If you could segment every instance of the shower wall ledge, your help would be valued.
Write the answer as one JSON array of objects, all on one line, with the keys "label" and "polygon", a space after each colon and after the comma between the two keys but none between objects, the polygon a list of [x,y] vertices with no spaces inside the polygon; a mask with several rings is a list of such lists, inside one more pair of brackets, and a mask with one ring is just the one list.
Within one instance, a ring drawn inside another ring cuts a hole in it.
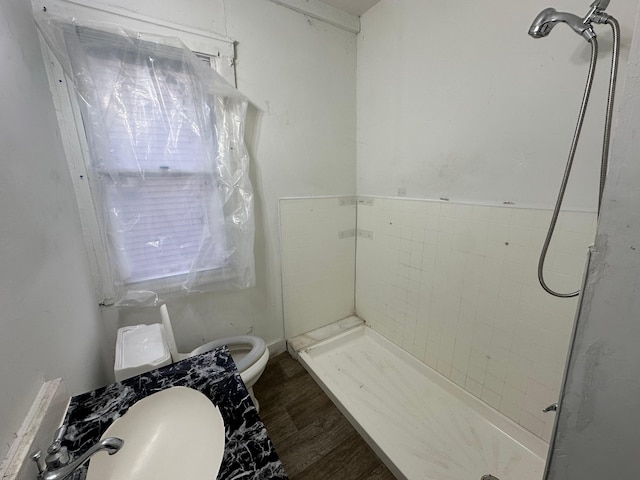
[{"label": "shower wall ledge", "polygon": [[298,352],[302,351],[334,336],[365,324],[364,320],[356,316],[351,316],[344,319],[287,340],[287,347],[288,351],[292,357],[297,358]]},{"label": "shower wall ledge", "polygon": [[[353,196],[359,205],[372,205],[365,200],[371,200],[375,201],[375,199],[405,201],[424,202],[453,205],[464,205],[486,207],[498,207],[518,209],[553,210],[553,205],[550,203],[543,204],[533,203],[520,203],[508,201],[497,201],[449,198],[396,196],[369,194],[363,193]],[[592,207],[575,207],[571,206],[567,207],[563,206],[562,211],[567,212],[589,213],[596,214],[597,210],[595,205]]]}]

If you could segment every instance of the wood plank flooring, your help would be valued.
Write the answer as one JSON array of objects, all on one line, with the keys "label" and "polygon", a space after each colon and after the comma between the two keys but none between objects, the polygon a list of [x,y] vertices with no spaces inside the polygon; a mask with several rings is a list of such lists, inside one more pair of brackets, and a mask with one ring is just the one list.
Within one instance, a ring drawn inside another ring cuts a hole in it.
[{"label": "wood plank flooring", "polygon": [[265,424],[290,480],[394,480],[395,478],[301,365],[286,352],[270,360],[262,376],[253,389],[260,403],[260,416]]}]

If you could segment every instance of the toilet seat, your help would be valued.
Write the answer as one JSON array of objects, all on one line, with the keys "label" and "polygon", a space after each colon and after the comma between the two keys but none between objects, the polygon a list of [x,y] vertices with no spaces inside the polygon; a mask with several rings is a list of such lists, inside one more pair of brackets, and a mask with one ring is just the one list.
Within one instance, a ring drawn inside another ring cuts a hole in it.
[{"label": "toilet seat", "polygon": [[203,353],[207,352],[224,345],[228,346],[231,353],[238,350],[250,350],[243,358],[234,357],[234,362],[238,370],[244,378],[251,378],[244,372],[250,368],[253,372],[247,372],[253,375],[254,367],[261,372],[268,359],[268,350],[265,342],[262,338],[250,335],[245,335],[220,338],[207,343],[193,350],[189,353],[185,354],[178,352],[168,311],[166,304],[162,304],[160,308],[161,316],[166,342],[174,362]]},{"label": "toilet seat", "polygon": [[195,349],[188,355],[189,357],[210,351],[216,348],[227,345],[231,351],[232,347],[241,348],[246,346],[249,351],[243,358],[235,362],[238,371],[243,372],[263,357],[266,351],[266,344],[263,339],[255,336],[245,335],[239,336],[221,338],[207,343]]}]

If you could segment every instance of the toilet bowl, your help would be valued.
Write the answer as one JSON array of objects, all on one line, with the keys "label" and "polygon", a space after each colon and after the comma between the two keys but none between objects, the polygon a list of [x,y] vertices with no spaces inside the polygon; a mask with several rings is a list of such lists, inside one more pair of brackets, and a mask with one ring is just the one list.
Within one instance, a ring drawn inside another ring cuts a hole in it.
[{"label": "toilet bowl", "polygon": [[133,327],[124,327],[118,330],[118,337],[116,345],[116,359],[114,370],[116,380],[120,381],[154,369],[164,365],[207,352],[219,347],[226,345],[230,352],[237,369],[258,411],[259,403],[255,397],[253,387],[263,372],[269,357],[269,351],[263,339],[255,336],[247,335],[221,338],[207,343],[195,349],[189,353],[182,353],[178,352],[167,307],[163,304],[160,308],[162,324],[140,325]]}]

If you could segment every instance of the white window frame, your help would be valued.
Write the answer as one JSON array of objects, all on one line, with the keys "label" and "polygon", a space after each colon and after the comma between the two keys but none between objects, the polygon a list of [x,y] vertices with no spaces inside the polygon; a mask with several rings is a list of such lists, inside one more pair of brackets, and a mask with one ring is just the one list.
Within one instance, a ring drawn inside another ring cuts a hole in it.
[{"label": "white window frame", "polygon": [[[40,36],[41,48],[59,125],[61,137],[77,202],[86,249],[88,254],[96,298],[100,305],[112,305],[115,300],[115,290],[110,274],[111,270],[105,242],[97,215],[97,210],[90,189],[87,168],[89,161],[89,152],[81,115],[73,83],[65,74],[60,64],[44,39]],[[211,66],[230,83],[235,86],[234,42],[225,36],[186,27],[110,7],[101,6],[84,0],[80,3],[70,1],[51,3],[44,0],[32,0],[33,7],[42,10],[45,6],[48,12],[63,18],[78,18],[91,23],[118,25],[130,31],[174,37],[178,37],[187,47],[201,57],[209,57]]]}]

